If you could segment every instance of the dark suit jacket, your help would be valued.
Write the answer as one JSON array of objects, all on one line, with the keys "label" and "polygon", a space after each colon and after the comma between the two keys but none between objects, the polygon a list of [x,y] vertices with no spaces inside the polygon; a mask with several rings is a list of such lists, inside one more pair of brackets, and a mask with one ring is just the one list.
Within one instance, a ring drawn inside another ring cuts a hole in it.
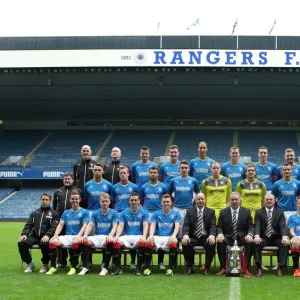
[{"label": "dark suit jacket", "polygon": [[[275,232],[275,236],[282,238],[282,236],[288,236],[288,230],[286,226],[286,221],[284,213],[280,208],[275,208],[273,209],[272,218],[272,226]],[[262,238],[268,238],[266,237],[267,225],[267,213],[265,208],[260,208],[262,209],[257,210],[255,216],[255,235],[259,235]]]},{"label": "dark suit jacket", "polygon": [[[248,234],[254,235],[254,227],[252,221],[250,210],[246,208],[240,207],[238,216],[237,229],[237,236],[241,239],[245,237]],[[217,226],[217,235],[222,234],[226,237],[230,239],[232,239],[233,233],[233,227],[232,220],[231,209],[232,208],[228,207],[226,208],[221,210]]]},{"label": "dark suit jacket", "polygon": [[[187,209],[184,221],[182,233],[184,235],[182,236],[187,235],[190,237],[194,237],[194,232],[195,232],[198,219],[197,214],[197,208],[196,207]],[[215,211],[212,209],[205,207],[204,206],[203,215],[203,226],[207,234],[207,236],[213,235],[214,237],[216,234],[216,220]]]}]

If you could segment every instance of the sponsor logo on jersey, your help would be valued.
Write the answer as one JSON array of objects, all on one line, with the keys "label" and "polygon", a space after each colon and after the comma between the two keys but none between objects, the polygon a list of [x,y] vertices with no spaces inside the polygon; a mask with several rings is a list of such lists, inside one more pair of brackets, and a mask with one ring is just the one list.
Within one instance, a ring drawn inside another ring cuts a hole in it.
[{"label": "sponsor logo on jersey", "polygon": [[143,176],[149,176],[149,172],[138,172],[138,176],[142,177]]},{"label": "sponsor logo on jersey", "polygon": [[109,228],[111,225],[111,223],[98,223],[97,226],[99,228]]},{"label": "sponsor logo on jersey", "polygon": [[208,173],[209,171],[209,169],[203,168],[197,168],[195,169],[196,173]]},{"label": "sponsor logo on jersey", "polygon": [[176,187],[176,191],[187,192],[191,191],[190,190],[190,188],[188,187]]},{"label": "sponsor logo on jersey", "polygon": [[169,228],[173,226],[173,223],[159,222],[158,225],[160,227],[165,227]]},{"label": "sponsor logo on jersey", "polygon": [[293,194],[295,194],[295,191],[282,191],[281,194],[285,196],[295,195]]},{"label": "sponsor logo on jersey", "polygon": [[140,222],[136,221],[128,221],[128,226],[139,226],[142,224]]},{"label": "sponsor logo on jersey", "polygon": [[71,220],[67,221],[67,224],[70,225],[80,225],[80,220]]},{"label": "sponsor logo on jersey", "polygon": [[228,177],[229,179],[234,178],[240,178],[242,175],[238,173],[231,173],[233,174],[228,174]]}]

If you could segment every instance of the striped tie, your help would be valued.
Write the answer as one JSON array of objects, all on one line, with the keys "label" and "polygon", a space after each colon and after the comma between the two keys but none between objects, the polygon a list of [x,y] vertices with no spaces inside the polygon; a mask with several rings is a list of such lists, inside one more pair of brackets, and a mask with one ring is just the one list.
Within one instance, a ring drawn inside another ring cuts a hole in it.
[{"label": "striped tie", "polygon": [[269,238],[272,234],[272,213],[270,209],[268,210],[267,221],[267,227],[266,236]]},{"label": "striped tie", "polygon": [[236,217],[237,211],[235,210],[234,209],[232,218],[233,230],[233,240],[236,240],[237,238],[237,221]]},{"label": "striped tie", "polygon": [[198,211],[198,220],[196,228],[196,236],[197,238],[201,238],[202,234],[203,222],[202,222],[203,220],[202,215],[202,211],[200,208]]}]

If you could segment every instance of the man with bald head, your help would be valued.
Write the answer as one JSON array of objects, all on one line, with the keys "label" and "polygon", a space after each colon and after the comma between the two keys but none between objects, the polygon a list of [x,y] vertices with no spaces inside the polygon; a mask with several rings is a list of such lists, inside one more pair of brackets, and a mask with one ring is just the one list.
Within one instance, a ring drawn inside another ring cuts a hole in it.
[{"label": "man with bald head", "polygon": [[205,248],[206,252],[204,275],[209,275],[209,271],[213,258],[215,250],[216,222],[215,210],[205,207],[206,201],[205,195],[202,193],[198,193],[195,198],[195,206],[187,210],[184,220],[183,229],[183,240],[182,238],[183,251],[186,262],[185,274],[189,275],[193,273],[194,257],[195,252],[193,248],[196,246],[202,246]]},{"label": "man with bald head", "polygon": [[83,191],[84,189],[84,185],[93,178],[93,168],[96,161],[92,160],[91,158],[92,150],[91,152],[91,147],[88,145],[83,145],[81,149],[81,154],[82,158],[75,164],[73,168],[74,170],[74,185]]},{"label": "man with bald head", "polygon": [[119,171],[119,169],[122,164],[120,160],[122,155],[120,148],[116,147],[113,147],[111,151],[111,161],[104,165],[104,178],[112,184],[114,185],[115,184],[120,182]]}]

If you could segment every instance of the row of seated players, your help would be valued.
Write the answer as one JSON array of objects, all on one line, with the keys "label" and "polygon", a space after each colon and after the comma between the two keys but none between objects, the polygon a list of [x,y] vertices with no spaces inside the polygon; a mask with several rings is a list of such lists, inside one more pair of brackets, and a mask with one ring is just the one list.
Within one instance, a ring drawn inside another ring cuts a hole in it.
[{"label": "row of seated players", "polygon": [[[129,200],[130,207],[124,210],[120,215],[113,209],[109,208],[110,200],[109,194],[105,193],[100,196],[100,203],[101,207],[89,216],[89,212],[79,206],[81,198],[79,192],[71,192],[71,209],[65,211],[60,220],[57,212],[50,207],[51,195],[45,193],[41,195],[41,208],[33,212],[25,226],[18,243],[21,258],[27,265],[25,272],[32,272],[34,268],[29,250],[34,244],[39,244],[42,252],[42,267],[40,272],[51,275],[57,272],[56,265],[57,247],[71,247],[71,268],[68,275],[75,275],[80,253],[83,257],[83,268],[78,275],[84,275],[89,272],[89,246],[105,247],[105,259],[100,275],[107,275],[111,257],[116,268],[112,275],[118,275],[122,273],[121,266],[121,246],[129,248],[137,247],[138,260],[136,274],[147,276],[151,275],[150,266],[154,246],[162,253],[164,249],[169,249],[169,266],[166,272],[166,276],[172,276],[176,266],[177,242],[181,219],[180,213],[172,208],[171,196],[167,194],[162,195],[162,209],[154,213],[149,221],[149,213],[140,206],[140,201],[138,193],[131,193]],[[276,272],[276,276],[283,277],[282,268],[286,266],[290,242],[284,214],[281,209],[275,207],[275,198],[271,193],[264,196],[264,207],[256,211],[254,225],[249,209],[240,206],[241,201],[239,192],[232,192],[230,196],[229,206],[221,211],[217,224],[214,210],[206,207],[206,200],[203,193],[197,193],[195,200],[195,206],[187,210],[183,223],[182,236],[183,253],[186,261],[185,274],[189,275],[193,273],[194,259],[194,246],[203,246],[206,250],[206,255],[204,275],[209,275],[216,244],[221,268],[217,275],[225,275],[226,249],[227,245],[232,245],[236,240],[239,246],[244,246],[244,258],[241,262],[241,269],[244,277],[253,277],[248,268],[252,254],[255,259],[258,277],[262,276],[262,262],[261,251],[264,246],[275,246],[279,248],[278,252],[279,266]],[[294,276],[299,276],[300,216],[300,198],[297,202],[298,212],[290,217],[288,225],[290,229],[291,241],[291,248],[295,272]],[[66,235],[60,235],[64,225],[66,225]],[[95,236],[90,234],[95,227]],[[51,261],[51,267],[48,271],[48,262]]]}]

